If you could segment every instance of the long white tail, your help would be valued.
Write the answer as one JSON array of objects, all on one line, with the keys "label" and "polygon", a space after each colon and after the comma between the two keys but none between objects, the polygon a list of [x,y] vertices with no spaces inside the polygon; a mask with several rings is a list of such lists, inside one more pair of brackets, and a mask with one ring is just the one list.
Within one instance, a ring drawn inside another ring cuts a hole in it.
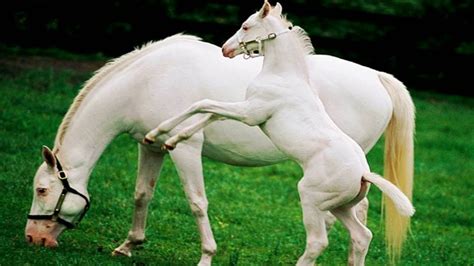
[{"label": "long white tail", "polygon": [[[393,106],[393,112],[392,117],[385,132],[385,147],[384,170],[384,175],[386,179],[397,186],[410,200],[412,199],[413,183],[414,143],[413,142],[415,126],[415,108],[409,93],[404,85],[390,74],[379,72],[379,78],[381,82],[386,89],[391,98]],[[400,257],[402,246],[408,232],[410,223],[410,218],[406,216],[401,216],[396,210],[392,201],[384,197],[385,223],[385,231],[388,253],[392,261],[396,260]]]},{"label": "long white tail", "polygon": [[373,184],[379,188],[384,194],[390,198],[394,205],[400,215],[409,217],[414,214],[415,210],[411,202],[405,194],[398,188],[393,184],[387,180],[380,176],[374,173],[367,173],[363,175],[363,179]]}]

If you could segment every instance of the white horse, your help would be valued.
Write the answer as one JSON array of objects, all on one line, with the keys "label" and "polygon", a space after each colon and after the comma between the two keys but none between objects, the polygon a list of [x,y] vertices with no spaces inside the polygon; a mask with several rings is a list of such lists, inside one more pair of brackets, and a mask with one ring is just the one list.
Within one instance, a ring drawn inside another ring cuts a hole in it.
[{"label": "white horse", "polygon": [[[58,130],[53,151],[44,146],[42,154],[45,162],[39,167],[34,179],[33,202],[25,231],[26,241],[45,246],[58,246],[57,239],[66,226],[72,227],[83,215],[88,202],[87,183],[95,164],[105,148],[118,134],[128,133],[139,143],[151,128],[197,101],[205,98],[224,101],[242,101],[245,96],[245,89],[261,67],[262,62],[259,58],[249,61],[239,58],[227,60],[222,57],[220,48],[204,42],[193,36],[175,35],[164,40],[146,45],[107,64],[90,79],[75,99]],[[358,143],[367,153],[386,130],[385,167],[386,175],[405,187],[404,191],[407,195],[411,194],[413,151],[414,110],[411,99],[403,84],[391,76],[357,64],[326,55],[312,55],[307,57],[314,92],[319,94],[329,114],[338,126]],[[199,222],[204,260],[215,253],[216,247],[207,216],[207,201],[204,190],[201,160],[201,151],[204,156],[229,164],[247,166],[263,166],[289,159],[276,148],[258,128],[231,121],[223,121],[214,123],[184,142],[170,154],[182,181],[193,212]],[[148,204],[151,199],[165,153],[160,150],[161,142],[153,146],[139,144],[139,164],[135,193],[135,207],[132,226],[124,243],[115,249],[114,253],[130,255],[133,248],[145,239],[145,226]],[[387,207],[387,224],[398,221],[393,227],[407,228],[408,220],[399,219]],[[390,244],[404,239],[404,234],[397,234],[398,230],[387,230],[391,233]]]},{"label": "white horse", "polygon": [[354,206],[367,195],[369,183],[374,184],[390,198],[401,215],[410,216],[414,214],[414,209],[410,201],[396,186],[370,171],[364,152],[358,144],[338,128],[326,112],[322,102],[312,91],[305,56],[313,50],[310,40],[301,28],[293,28],[280,16],[270,15],[272,8],[266,0],[260,11],[252,15],[243,23],[241,28],[224,44],[222,49],[224,56],[231,58],[239,54],[238,49],[249,50],[245,47],[251,43],[256,43],[260,46],[259,51],[264,57],[262,70],[247,88],[245,99],[239,102],[223,102],[206,99],[197,102],[180,114],[163,122],[146,135],[146,141],[153,143],[158,135],[168,133],[178,125],[196,114],[206,114],[201,120],[187,127],[166,141],[164,145],[169,149],[174,149],[178,143],[191,137],[213,121],[221,119],[230,119],[245,123],[250,126],[258,126],[283,153],[298,163],[303,170],[304,177],[297,183],[303,211],[303,219],[307,235],[306,251],[299,259],[297,265],[312,265],[328,244],[324,218],[328,210],[340,220],[349,231],[354,252],[354,265],[364,265],[372,235],[369,229],[357,218]]}]

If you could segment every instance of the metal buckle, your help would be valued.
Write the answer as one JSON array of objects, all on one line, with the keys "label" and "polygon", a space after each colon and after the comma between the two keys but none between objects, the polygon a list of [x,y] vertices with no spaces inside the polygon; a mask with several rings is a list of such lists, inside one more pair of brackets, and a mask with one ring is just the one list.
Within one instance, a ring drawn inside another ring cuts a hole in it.
[{"label": "metal buckle", "polygon": [[65,171],[61,170],[62,171],[58,171],[58,177],[60,180],[64,180],[67,179],[67,173],[66,175]]},{"label": "metal buckle", "polygon": [[272,33],[268,34],[267,38],[270,39],[268,40],[275,39],[277,37],[276,33]]}]

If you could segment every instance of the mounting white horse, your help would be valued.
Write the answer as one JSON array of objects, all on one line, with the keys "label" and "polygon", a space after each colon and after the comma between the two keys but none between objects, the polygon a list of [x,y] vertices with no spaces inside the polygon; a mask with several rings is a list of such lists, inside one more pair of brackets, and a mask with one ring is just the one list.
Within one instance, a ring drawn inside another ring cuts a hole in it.
[{"label": "mounting white horse", "polygon": [[[395,205],[400,215],[413,216],[414,209],[409,199],[394,185],[383,178],[371,172],[363,151],[358,144],[338,128],[326,112],[323,104],[311,88],[306,56],[314,51],[307,34],[300,27],[292,27],[279,13],[271,14],[272,7],[266,0],[260,11],[250,16],[236,33],[222,47],[223,55],[231,58],[244,52],[250,57],[253,55],[248,47],[252,45],[258,45],[258,52],[264,56],[263,68],[247,89],[245,99],[239,102],[225,102],[206,99],[196,102],[180,114],[163,122],[146,135],[146,142],[154,143],[157,136],[168,133],[181,123],[197,114],[205,114],[202,119],[183,129],[164,143],[165,148],[173,150],[179,142],[186,140],[212,122],[221,119],[229,119],[241,122],[251,126],[258,126],[283,153],[298,163],[303,170],[303,178],[297,183],[303,211],[303,220],[307,235],[306,251],[299,259],[297,265],[313,265],[328,244],[327,234],[324,217],[329,210],[349,231],[354,252],[353,265],[364,265],[372,235],[369,229],[358,219],[354,206],[366,196],[370,183],[376,185]],[[210,259],[199,263],[210,264]],[[277,10],[282,9],[279,4]]]},{"label": "mounting white horse", "polygon": [[[166,138],[161,139],[153,146],[140,143],[150,129],[180,112],[198,100],[209,99],[230,102],[243,101],[248,83],[258,74],[262,64],[261,58],[245,61],[242,57],[230,60],[223,57],[219,47],[201,41],[194,36],[177,35],[149,44],[106,64],[88,81],[73,102],[58,130],[53,150],[43,147],[44,163],[38,168],[33,185],[33,201],[25,232],[26,240],[35,244],[53,247],[58,245],[57,238],[65,228],[74,226],[83,216],[89,205],[88,181],[95,164],[108,144],[118,135],[124,133],[130,134],[138,143],[140,157],[135,193],[135,209],[131,228],[125,242],[114,250],[114,254],[131,255],[133,248],[145,239],[145,226],[148,208],[165,154],[160,148]],[[401,186],[404,193],[410,197],[412,189],[414,110],[412,101],[404,85],[390,75],[350,62],[327,55],[311,55],[306,57],[313,93],[321,99],[329,115],[338,126],[368,152],[385,130],[386,134],[385,163],[385,177]],[[234,121],[217,121],[183,142],[169,154],[175,165],[184,187],[192,210],[198,222],[202,243],[203,261],[210,260],[216,249],[207,214],[207,202],[203,181],[201,155],[229,164],[247,166],[261,166],[281,162],[289,158],[277,149],[258,127],[250,127]],[[396,232],[406,231],[409,220],[396,215],[396,211],[389,205],[386,210],[388,239],[394,251],[398,250],[405,236]],[[362,205],[361,212],[367,212]],[[190,123],[197,121],[190,118]]]}]

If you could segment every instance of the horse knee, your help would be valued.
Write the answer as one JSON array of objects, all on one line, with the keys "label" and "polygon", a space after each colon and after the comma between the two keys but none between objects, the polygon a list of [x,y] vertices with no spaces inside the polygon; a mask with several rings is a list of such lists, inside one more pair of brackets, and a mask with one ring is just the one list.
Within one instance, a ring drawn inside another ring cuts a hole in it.
[{"label": "horse knee", "polygon": [[136,191],[135,194],[135,205],[138,207],[142,207],[147,205],[151,199],[152,197],[152,193],[148,191]]},{"label": "horse knee", "polygon": [[190,201],[190,205],[192,213],[197,217],[202,217],[207,215],[208,204],[207,200],[203,199],[191,199]]},{"label": "horse knee", "polygon": [[214,241],[211,243],[207,243],[202,245],[202,253],[210,256],[214,256],[217,252],[217,246],[215,242]]},{"label": "horse knee", "polygon": [[178,136],[178,139],[181,140],[185,140],[189,139],[192,135],[188,132],[184,132],[182,134],[181,132]]},{"label": "horse knee", "polygon": [[310,241],[307,242],[306,249],[306,255],[312,258],[316,258],[324,249],[326,249],[329,243],[327,237],[322,237],[321,239],[317,239]]}]

